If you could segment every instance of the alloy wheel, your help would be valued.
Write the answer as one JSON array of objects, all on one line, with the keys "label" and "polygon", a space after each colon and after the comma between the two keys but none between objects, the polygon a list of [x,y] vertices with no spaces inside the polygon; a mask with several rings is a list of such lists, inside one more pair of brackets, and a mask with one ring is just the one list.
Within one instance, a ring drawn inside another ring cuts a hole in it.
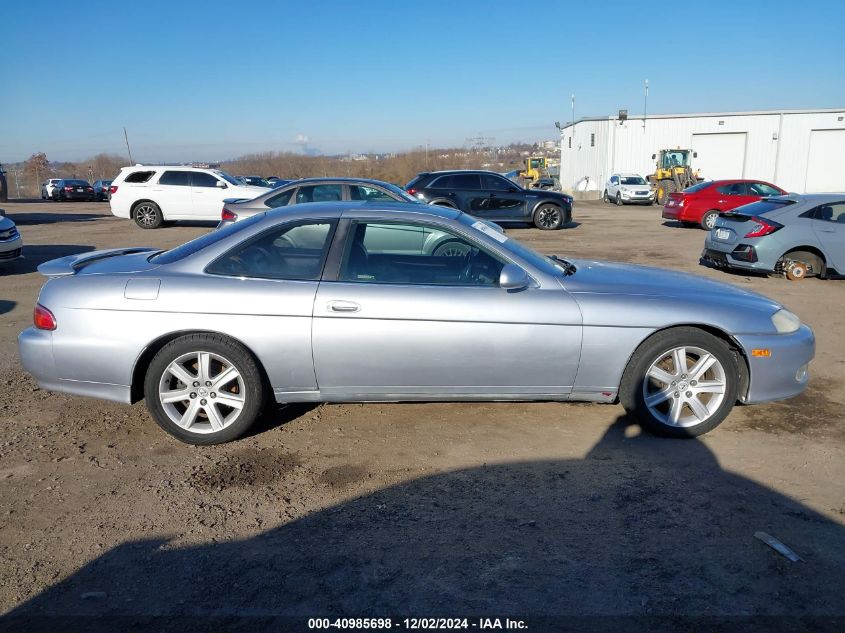
[{"label": "alloy wheel", "polygon": [[559,225],[561,220],[560,217],[560,211],[553,207],[546,207],[539,210],[537,220],[538,224],[543,228],[553,228]]},{"label": "alloy wheel", "polygon": [[197,351],[181,355],[169,364],[159,380],[158,395],[165,413],[178,426],[193,433],[205,434],[218,432],[228,427],[237,420],[246,403],[244,380],[238,368],[225,357],[209,352]]},{"label": "alloy wheel", "polygon": [[666,425],[676,427],[690,427],[704,423],[716,413],[724,400],[727,384],[726,372],[721,362],[712,354],[703,348],[691,346],[679,346],[664,352],[651,363],[643,381],[643,399],[651,414]]},{"label": "alloy wheel", "polygon": [[136,218],[138,223],[149,227],[155,226],[157,218],[156,209],[149,205],[139,205],[136,210]]}]

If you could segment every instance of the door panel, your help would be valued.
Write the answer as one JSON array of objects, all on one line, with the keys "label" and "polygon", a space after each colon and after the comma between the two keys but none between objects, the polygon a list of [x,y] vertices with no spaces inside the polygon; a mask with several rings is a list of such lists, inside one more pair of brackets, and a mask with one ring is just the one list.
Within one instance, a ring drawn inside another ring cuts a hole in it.
[{"label": "door panel", "polygon": [[841,274],[845,274],[845,201],[823,205],[817,208],[815,214],[816,219],[812,220],[813,229],[828,259],[828,265]]},{"label": "door panel", "polygon": [[[446,287],[330,282],[322,282],[314,306],[313,347],[318,386],[323,394],[369,394],[373,397],[406,394],[475,394],[507,397],[522,394],[569,394],[578,366],[581,337],[580,310],[564,290],[531,289],[513,294],[496,287]],[[355,303],[356,311],[336,312],[334,302]]]},{"label": "door panel", "polygon": [[223,201],[226,197],[231,197],[231,193],[227,195],[226,190],[217,186],[218,179],[210,174],[202,172],[194,172],[192,175],[192,183],[191,192],[193,204],[193,211],[197,219],[209,219],[214,220],[220,218]]},{"label": "door panel", "polygon": [[190,219],[194,217],[194,213],[190,182],[190,171],[166,170],[159,178],[158,182],[151,187],[153,198],[160,207],[165,219]]}]

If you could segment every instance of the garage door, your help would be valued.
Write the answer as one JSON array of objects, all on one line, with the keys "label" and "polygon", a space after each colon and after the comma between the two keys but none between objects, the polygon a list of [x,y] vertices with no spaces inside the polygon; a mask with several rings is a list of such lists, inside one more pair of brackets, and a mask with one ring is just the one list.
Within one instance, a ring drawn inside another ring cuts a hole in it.
[{"label": "garage door", "polygon": [[746,133],[724,133],[720,134],[693,134],[691,148],[697,153],[697,157],[692,160],[694,169],[699,170],[702,177],[708,179],[732,179],[744,177]]},{"label": "garage door", "polygon": [[805,189],[806,193],[821,192],[845,192],[845,138],[845,129],[838,130],[811,130]]}]

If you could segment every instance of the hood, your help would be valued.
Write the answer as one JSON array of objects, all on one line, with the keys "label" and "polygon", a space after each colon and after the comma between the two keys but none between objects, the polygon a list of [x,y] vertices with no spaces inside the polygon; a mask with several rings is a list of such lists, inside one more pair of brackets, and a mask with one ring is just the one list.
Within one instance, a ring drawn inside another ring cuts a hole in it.
[{"label": "hood", "polygon": [[729,300],[731,304],[764,309],[774,312],[781,307],[778,303],[760,294],[729,284],[710,280],[694,274],[670,271],[646,266],[622,263],[569,259],[576,267],[575,274],[565,279],[564,284],[568,291],[574,293],[619,294],[636,296],[661,297],[707,301],[707,296],[722,301]]}]

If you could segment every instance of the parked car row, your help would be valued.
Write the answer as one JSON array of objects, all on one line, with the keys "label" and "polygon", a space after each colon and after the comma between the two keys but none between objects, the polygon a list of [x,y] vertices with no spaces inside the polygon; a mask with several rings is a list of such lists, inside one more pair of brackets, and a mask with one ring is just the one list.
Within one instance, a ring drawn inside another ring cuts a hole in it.
[{"label": "parked car row", "polygon": [[108,199],[111,180],[97,180],[92,186],[87,180],[79,179],[50,179],[41,184],[41,198],[56,201],[72,201],[76,200],[89,201],[104,201]]},{"label": "parked car row", "polygon": [[23,242],[19,232],[15,224],[11,219],[7,217],[4,210],[0,208],[0,263],[5,263],[20,258],[22,255]]}]

